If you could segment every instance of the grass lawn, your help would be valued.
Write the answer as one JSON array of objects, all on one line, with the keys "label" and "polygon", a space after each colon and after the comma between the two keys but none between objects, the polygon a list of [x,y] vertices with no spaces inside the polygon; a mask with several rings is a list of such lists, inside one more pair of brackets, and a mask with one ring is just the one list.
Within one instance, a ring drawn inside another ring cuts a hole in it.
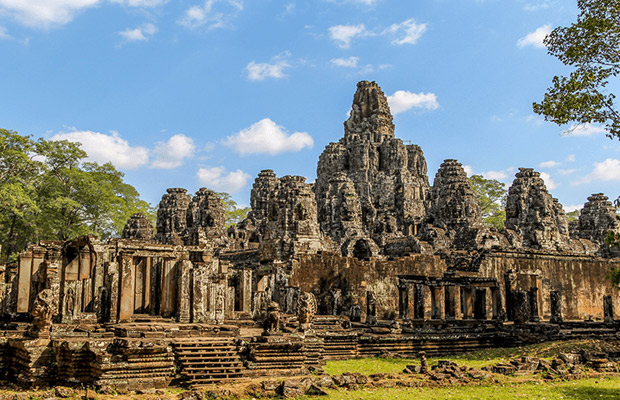
[{"label": "grass lawn", "polygon": [[[492,348],[464,354],[441,357],[428,357],[428,365],[433,365],[440,359],[448,359],[462,365],[478,368],[495,365],[499,362],[506,362],[517,357],[524,355],[542,358],[550,359],[564,352],[577,352],[582,349],[588,349],[593,350],[593,345],[599,349],[605,350],[606,343],[602,341],[582,340],[574,340],[563,342],[551,342],[512,348]],[[419,364],[419,359],[401,359],[367,358],[338,361],[328,361],[323,370],[330,375],[337,375],[347,372],[361,373],[367,375],[378,373],[401,373],[407,364]]]},{"label": "grass lawn", "polygon": [[566,382],[532,383],[510,385],[478,386],[460,386],[437,388],[432,387],[414,388],[386,388],[366,389],[351,391],[335,390],[329,391],[329,396],[320,398],[324,399],[361,400],[375,400],[410,399],[420,400],[431,399],[452,399],[456,400],[477,399],[544,399],[548,400],[565,399],[589,400],[600,399],[620,399],[620,378],[599,378],[597,379],[584,379]]}]

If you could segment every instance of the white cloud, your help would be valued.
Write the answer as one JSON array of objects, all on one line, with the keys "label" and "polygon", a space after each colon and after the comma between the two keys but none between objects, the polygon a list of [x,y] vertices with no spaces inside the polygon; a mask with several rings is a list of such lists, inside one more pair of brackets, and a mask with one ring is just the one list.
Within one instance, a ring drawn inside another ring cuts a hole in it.
[{"label": "white cloud", "polygon": [[101,0],[0,0],[0,14],[7,14],[24,25],[34,28],[48,29],[54,26],[63,25],[70,22],[78,12],[100,4]]},{"label": "white cloud", "polygon": [[8,40],[13,39],[13,37],[7,33],[6,29],[4,27],[0,26],[0,39]]},{"label": "white cloud", "polygon": [[200,27],[204,27],[208,30],[218,28],[224,28],[229,26],[231,19],[236,16],[238,12],[243,10],[243,4],[241,0],[206,0],[202,6],[195,5],[187,9],[184,16],[177,23],[191,29],[195,29]]},{"label": "white cloud", "polygon": [[581,210],[583,207],[582,203],[577,205],[569,205],[564,207],[566,213],[569,213],[575,211]]},{"label": "white cloud", "polygon": [[539,164],[538,165],[539,168],[552,168],[557,166],[561,164],[557,161],[551,160],[548,161],[542,162]]},{"label": "white cloud", "polygon": [[587,124],[572,125],[566,130],[562,131],[562,136],[590,136],[598,134],[605,134],[607,133],[606,129],[599,126],[594,125],[590,123],[585,123]]},{"label": "white cloud", "polygon": [[358,25],[339,25],[333,26],[328,29],[331,39],[337,42],[338,46],[341,48],[349,48],[353,39],[368,36],[373,34],[367,30],[364,24],[360,24]]},{"label": "white cloud", "polygon": [[578,170],[576,169],[558,169],[557,171],[559,174],[564,176],[572,174]]},{"label": "white cloud", "polygon": [[549,8],[557,2],[554,0],[538,0],[540,1],[530,2],[526,3],[523,7],[525,11],[536,11]]},{"label": "white cloud", "polygon": [[258,154],[260,153],[273,155],[285,152],[297,152],[304,148],[312,148],[314,144],[312,137],[308,133],[302,132],[296,132],[289,135],[283,127],[278,125],[268,117],[258,122],[232,136],[228,136],[224,142],[224,144],[232,148],[237,152],[241,154]]},{"label": "white cloud", "polygon": [[436,110],[439,106],[436,95],[433,93],[416,93],[400,90],[387,98],[391,112],[395,115],[413,108],[432,110]]},{"label": "white cloud", "polygon": [[147,8],[152,7],[156,7],[165,4],[170,0],[110,0],[114,3],[120,4],[132,7],[143,7]]},{"label": "white cloud", "polygon": [[602,162],[594,163],[594,170],[589,174],[580,180],[575,183],[577,184],[581,184],[590,182],[594,180],[609,181],[620,181],[620,160],[616,159],[609,158]]},{"label": "white cloud", "polygon": [[330,62],[334,65],[341,67],[350,68],[357,68],[358,66],[359,57],[351,57],[347,58],[339,58],[331,59]]},{"label": "white cloud", "polygon": [[486,179],[501,180],[508,178],[508,174],[506,172],[502,171],[486,171],[488,172],[483,172],[482,174]]},{"label": "white cloud", "polygon": [[558,186],[555,181],[551,178],[550,174],[541,171],[540,176],[543,180],[545,183],[548,190],[553,190],[557,188]]},{"label": "white cloud", "polygon": [[575,162],[576,160],[576,156],[573,154],[571,154],[567,156],[566,161],[569,162]]},{"label": "white cloud", "polygon": [[470,177],[474,174],[474,170],[472,166],[468,165],[463,165],[463,168],[466,173],[468,177]]},{"label": "white cloud", "polygon": [[426,24],[417,24],[414,19],[409,19],[399,24],[394,24],[387,28],[383,33],[395,36],[391,43],[397,45],[411,44],[415,44],[427,28]]},{"label": "white cloud", "polygon": [[247,78],[252,81],[263,80],[267,78],[280,79],[287,77],[285,70],[291,66],[287,60],[289,53],[282,53],[284,54],[273,57],[269,63],[257,63],[252,61],[246,65],[244,72]]},{"label": "white cloud", "polygon": [[545,121],[544,118],[541,117],[536,115],[531,115],[526,118],[526,122],[529,123],[539,126],[543,125]]},{"label": "white cloud", "polygon": [[239,191],[244,188],[251,176],[239,169],[235,171],[228,172],[225,168],[220,166],[221,167],[212,167],[200,168],[197,173],[197,178],[201,185],[205,185],[209,188],[218,191],[222,191],[230,193],[234,193]]},{"label": "white cloud", "polygon": [[181,166],[186,158],[190,158],[194,155],[195,147],[193,139],[182,134],[173,135],[167,142],[157,142],[153,151],[155,159],[150,166],[152,168],[171,169]]},{"label": "white cloud", "polygon": [[119,132],[112,131],[110,135],[100,133],[91,131],[79,131],[75,130],[67,133],[59,133],[52,136],[49,140],[67,140],[73,142],[77,142],[82,144],[81,148],[88,154],[88,159],[100,163],[110,162],[114,165],[119,168],[133,169],[144,165],[148,163],[148,149],[141,147],[133,147],[129,145],[128,141],[120,137]]},{"label": "white cloud", "polygon": [[124,31],[118,32],[120,36],[124,37],[124,42],[147,41],[151,36],[157,32],[157,27],[151,23],[147,23],[139,27],[133,29],[129,29],[129,28]]},{"label": "white cloud", "polygon": [[545,38],[551,31],[551,25],[547,24],[537,29],[533,32],[529,33],[525,36],[519,39],[517,43],[517,46],[522,48],[528,46],[539,48],[544,48],[545,46],[543,42]]}]

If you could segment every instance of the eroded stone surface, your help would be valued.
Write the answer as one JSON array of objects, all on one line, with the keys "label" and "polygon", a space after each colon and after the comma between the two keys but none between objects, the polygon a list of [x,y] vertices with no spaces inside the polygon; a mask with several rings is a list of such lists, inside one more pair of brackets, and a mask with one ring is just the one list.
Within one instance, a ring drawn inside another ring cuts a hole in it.
[{"label": "eroded stone surface", "polygon": [[154,239],[154,229],[152,225],[148,219],[143,213],[137,213],[133,214],[127,222],[123,230],[122,234],[122,238],[129,239],[136,239],[141,240],[150,241]]},{"label": "eroded stone surface", "polygon": [[512,185],[509,190],[506,206],[506,228],[517,233],[518,237],[513,238],[513,244],[517,247],[523,246],[528,248],[558,250],[567,244],[569,237],[568,225],[562,205],[548,193],[546,186],[539,173],[529,168],[520,168]]},{"label": "eroded stone surface", "polygon": [[391,239],[413,234],[425,215],[424,200],[429,189],[426,162],[420,147],[413,145],[405,145],[402,140],[394,138],[394,127],[386,97],[375,82],[361,81],[354,96],[350,118],[345,123],[345,136],[338,142],[329,144],[319,158],[317,169],[317,178],[314,189],[317,199],[319,223],[323,232],[339,244],[344,255],[353,255],[357,252],[375,256],[379,253],[379,249]]},{"label": "eroded stone surface", "polygon": [[578,232],[579,236],[597,243],[603,243],[608,232],[620,233],[620,225],[617,218],[616,209],[604,194],[599,193],[591,195],[581,211],[578,223]]}]

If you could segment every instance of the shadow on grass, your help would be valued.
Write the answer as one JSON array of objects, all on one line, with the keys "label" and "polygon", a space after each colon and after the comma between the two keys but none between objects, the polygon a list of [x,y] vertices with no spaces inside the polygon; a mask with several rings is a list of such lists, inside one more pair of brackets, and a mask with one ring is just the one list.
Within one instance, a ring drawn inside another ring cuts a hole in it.
[{"label": "shadow on grass", "polygon": [[580,387],[568,387],[558,388],[558,391],[569,398],[574,399],[581,400],[604,399],[616,399],[620,400],[620,391],[617,389],[605,388],[601,388],[594,386],[582,386]]}]

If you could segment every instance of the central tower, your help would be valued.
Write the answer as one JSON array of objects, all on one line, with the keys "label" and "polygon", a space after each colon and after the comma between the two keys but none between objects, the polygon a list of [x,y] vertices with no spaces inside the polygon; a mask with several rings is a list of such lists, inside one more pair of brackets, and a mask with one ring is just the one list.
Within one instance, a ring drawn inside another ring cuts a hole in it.
[{"label": "central tower", "polygon": [[318,209],[318,218],[322,231],[339,244],[344,255],[352,255],[357,252],[364,256],[376,255],[390,239],[414,234],[426,214],[425,199],[429,188],[426,162],[420,146],[406,145],[399,139],[395,138],[393,120],[385,94],[375,82],[361,81],[357,86],[349,119],[344,124],[344,137],[337,142],[328,144],[320,157],[317,168],[317,179],[314,187]]}]

